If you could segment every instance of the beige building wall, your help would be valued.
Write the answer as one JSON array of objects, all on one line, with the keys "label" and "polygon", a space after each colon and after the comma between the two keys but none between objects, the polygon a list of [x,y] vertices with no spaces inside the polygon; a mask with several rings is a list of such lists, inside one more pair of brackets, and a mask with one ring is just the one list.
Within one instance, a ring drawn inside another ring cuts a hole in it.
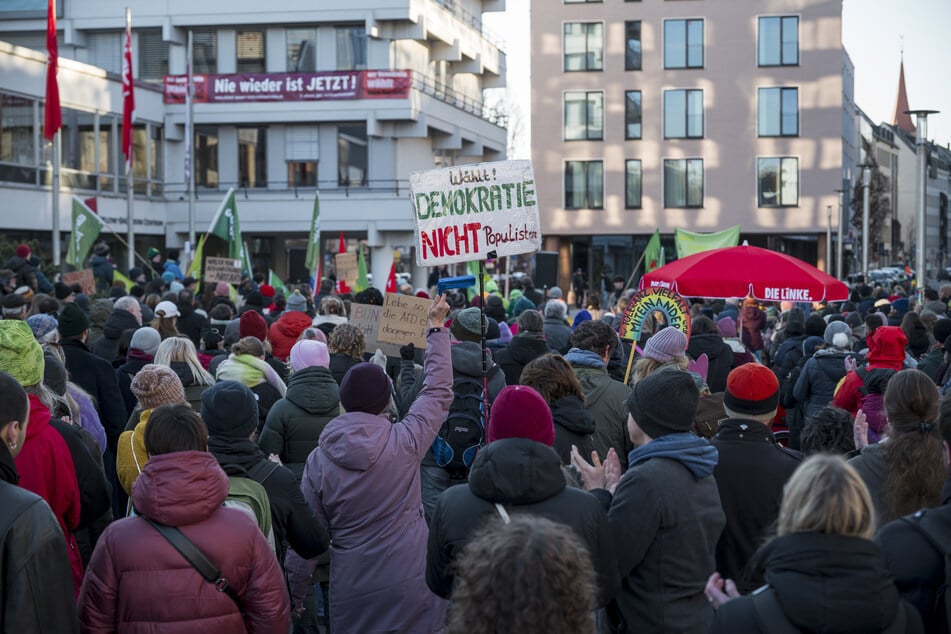
[{"label": "beige building wall", "polygon": [[[546,0],[535,2],[532,9],[532,148],[544,232],[549,235],[646,234],[658,227],[663,234],[678,228],[706,232],[740,224],[744,233],[781,234],[825,233],[827,204],[837,208],[842,166],[842,83],[841,2],[835,0],[626,1],[572,2]],[[759,68],[757,61],[758,16],[798,15],[799,65]],[[799,136],[761,139],[757,134],[757,89],[763,87],[798,87]],[[798,157],[800,187],[797,207],[759,207],[757,193],[757,157]],[[568,90],[604,90],[604,133],[601,141],[564,141],[564,92]],[[563,24],[576,21],[604,23],[603,71],[569,72],[563,71]],[[703,18],[703,68],[694,69],[664,69],[664,18]],[[664,208],[663,159],[703,158],[704,200],[701,208]],[[703,139],[664,139],[663,94],[666,89],[703,89]],[[604,209],[565,209],[565,160],[604,160]],[[625,162],[628,158],[642,160],[642,209],[625,209]],[[642,139],[625,141],[625,90],[642,91]],[[642,70],[625,71],[625,24],[627,20],[641,20]]]}]

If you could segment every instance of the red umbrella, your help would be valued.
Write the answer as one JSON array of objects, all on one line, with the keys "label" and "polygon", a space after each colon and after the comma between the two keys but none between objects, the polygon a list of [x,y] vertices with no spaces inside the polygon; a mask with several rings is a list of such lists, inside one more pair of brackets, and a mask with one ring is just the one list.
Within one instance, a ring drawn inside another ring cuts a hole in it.
[{"label": "red umbrella", "polygon": [[837,279],[794,257],[782,253],[745,245],[711,250],[679,259],[643,276],[640,282],[640,289],[655,287],[670,288],[685,297],[728,298],[742,298],[750,295],[761,301],[792,301],[796,302],[841,301],[848,299],[848,287]]}]

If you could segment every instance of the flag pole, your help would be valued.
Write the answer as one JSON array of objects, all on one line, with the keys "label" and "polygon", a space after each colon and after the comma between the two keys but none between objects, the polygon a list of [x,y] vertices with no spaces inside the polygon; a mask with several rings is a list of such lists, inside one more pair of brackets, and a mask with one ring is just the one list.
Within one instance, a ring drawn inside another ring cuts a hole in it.
[{"label": "flag pole", "polygon": [[633,282],[633,280],[641,264],[644,259],[646,253],[646,249],[641,253],[640,257],[635,265],[631,275],[628,279],[624,289],[630,288]]},{"label": "flag pole", "polygon": [[193,76],[193,32],[189,29],[187,43],[187,65],[186,72],[187,76],[186,99],[186,158],[186,179],[188,202],[189,239],[192,245],[196,245],[194,193],[195,189],[194,168],[194,149]]},{"label": "flag pole", "polygon": [[63,264],[61,258],[61,238],[59,201],[60,195],[60,149],[61,133],[58,129],[52,141],[52,161],[53,165],[52,178],[52,239],[53,261],[54,266],[61,269],[64,273]]},{"label": "flag pole", "polygon": [[135,240],[134,217],[133,209],[134,201],[134,188],[133,167],[134,155],[132,138],[135,136],[132,128],[133,112],[124,112],[131,106],[134,110],[134,101],[130,104],[130,100],[133,93],[133,74],[131,64],[131,9],[127,6],[125,10],[126,26],[126,40],[124,54],[124,61],[127,68],[123,68],[123,105],[124,109],[123,124],[129,126],[129,141],[127,149],[128,153],[126,161],[127,195],[127,243],[128,254],[127,261],[129,269],[133,268],[135,263],[135,254],[134,250]]}]

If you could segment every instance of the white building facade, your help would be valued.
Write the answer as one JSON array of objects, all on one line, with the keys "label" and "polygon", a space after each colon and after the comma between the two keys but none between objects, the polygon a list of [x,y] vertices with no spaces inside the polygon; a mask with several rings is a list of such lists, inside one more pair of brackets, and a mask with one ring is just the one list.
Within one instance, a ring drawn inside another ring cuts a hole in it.
[{"label": "white building facade", "polygon": [[[268,268],[294,281],[307,279],[303,263],[315,192],[320,190],[322,230],[327,254],[343,232],[349,251],[366,240],[375,279],[385,279],[395,254],[401,271],[412,271],[413,220],[407,177],[411,172],[441,166],[504,159],[507,134],[482,108],[483,89],[505,86],[505,55],[481,23],[483,12],[505,10],[504,0],[376,0],[326,1],[306,6],[286,0],[261,3],[249,0],[193,2],[172,0],[159,7],[145,0],[130,0],[133,28],[134,72],[137,82],[135,193],[136,228],[146,243],[152,233],[156,242],[180,247],[190,230],[186,176],[186,108],[182,98],[189,31],[193,38],[193,71],[197,79],[194,119],[195,230],[203,234],[228,188],[235,188],[242,232],[255,270]],[[114,229],[124,234],[125,186],[116,169],[117,121],[121,120],[121,56],[124,16],[116,6],[91,0],[62,0],[59,4],[60,55],[63,60],[60,79],[63,106],[77,112],[74,135],[65,109],[63,166],[78,171],[76,179],[63,178],[62,224],[68,230],[68,198],[97,196],[101,215],[121,220]],[[0,18],[0,40],[41,52],[8,46],[0,49],[0,88],[5,104],[0,123],[4,137],[16,127],[5,101],[28,99],[34,111],[32,136],[33,154],[0,153],[0,190],[17,191],[19,207],[42,211],[29,221],[2,213],[0,226],[14,230],[49,231],[50,190],[44,176],[12,184],[6,169],[29,167],[44,175],[50,151],[39,133],[44,89],[45,23],[43,12],[18,12]],[[425,271],[413,271],[417,280],[425,280]]]}]

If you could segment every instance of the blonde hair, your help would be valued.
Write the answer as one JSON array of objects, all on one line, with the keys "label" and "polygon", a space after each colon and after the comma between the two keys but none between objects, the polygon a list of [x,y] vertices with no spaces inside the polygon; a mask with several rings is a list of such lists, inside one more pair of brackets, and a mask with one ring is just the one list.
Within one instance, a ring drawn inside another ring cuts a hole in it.
[{"label": "blonde hair", "polygon": [[155,364],[171,367],[171,362],[180,362],[185,363],[191,372],[194,380],[199,385],[212,386],[215,382],[214,378],[201,366],[193,343],[190,339],[183,337],[172,337],[161,342],[154,357]]},{"label": "blonde hair", "polygon": [[870,494],[865,484],[854,468],[848,464],[841,456],[828,454],[817,454],[808,458],[799,466],[785,486],[777,524],[778,535],[808,532],[839,535],[871,539],[875,529],[875,513]]},{"label": "blonde hair", "polygon": [[177,329],[177,317],[167,317],[156,315],[155,317],[149,325],[153,328],[158,331],[162,340],[175,337],[179,337],[180,333]]},{"label": "blonde hair", "polygon": [[231,351],[235,356],[244,354],[262,358],[265,354],[265,348],[263,343],[258,338],[251,336],[242,338],[232,346]]},{"label": "blonde hair", "polygon": [[330,314],[335,315],[346,316],[346,310],[342,300],[333,296],[329,296],[323,298],[320,302],[318,310],[318,314],[322,315],[326,315]]},{"label": "blonde hair", "polygon": [[688,357],[684,356],[668,362],[662,362],[646,357],[641,357],[636,360],[633,367],[630,385],[633,385],[639,381],[654,373],[663,365],[666,369],[674,369],[687,371],[689,367],[689,362]]}]

